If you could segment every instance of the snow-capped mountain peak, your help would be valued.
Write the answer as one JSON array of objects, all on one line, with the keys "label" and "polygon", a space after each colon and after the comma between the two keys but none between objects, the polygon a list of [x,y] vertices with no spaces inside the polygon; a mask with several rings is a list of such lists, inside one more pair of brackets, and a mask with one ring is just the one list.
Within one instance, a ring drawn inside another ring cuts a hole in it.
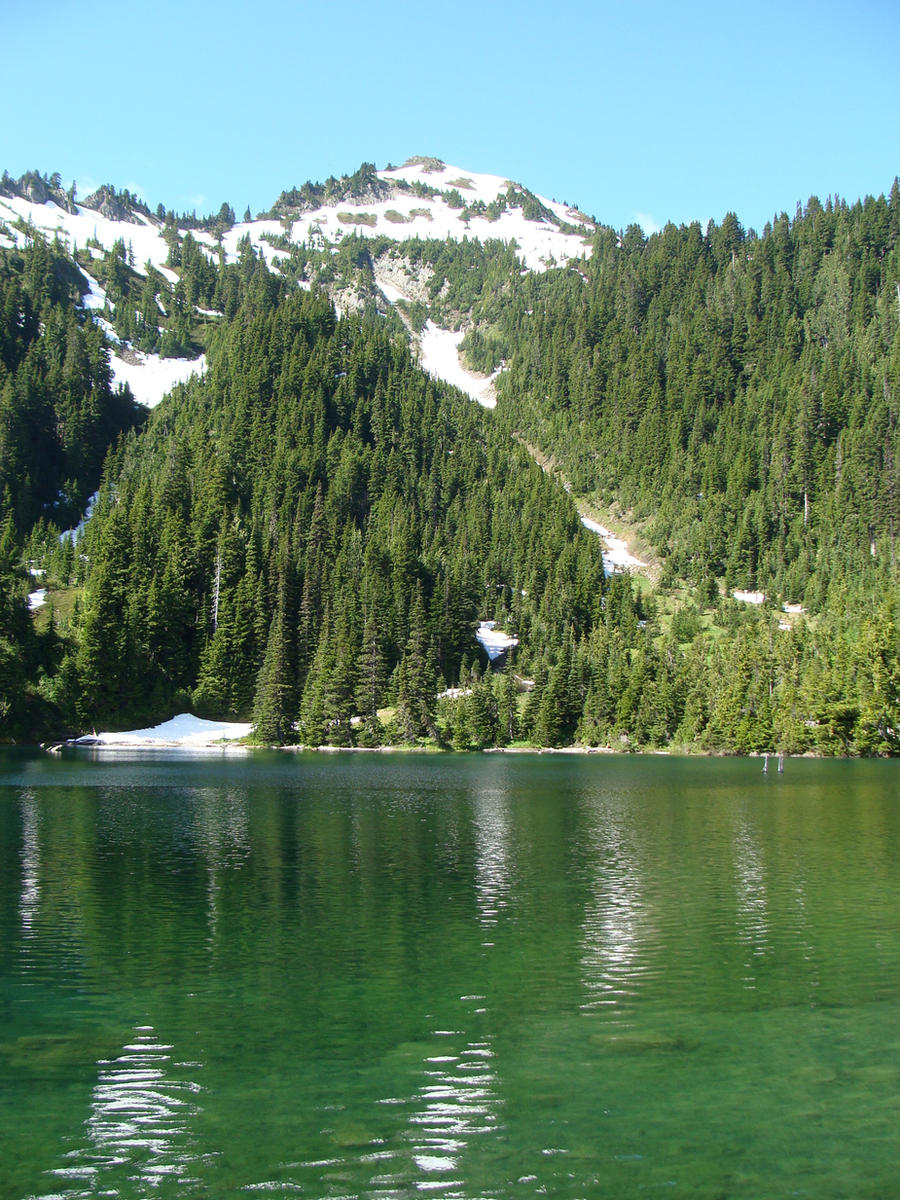
[{"label": "snow-capped mountain peak", "polygon": [[[524,270],[539,271],[587,258],[595,226],[583,213],[534,194],[503,176],[469,171],[434,158],[417,157],[379,171],[365,163],[353,175],[284,192],[270,211],[251,220],[217,227],[214,222],[177,221],[179,235],[189,232],[209,256],[235,260],[245,237],[275,270],[296,245],[328,251],[348,236],[377,237],[399,243],[411,238],[462,241],[499,241],[514,247]],[[179,276],[169,267],[172,229],[135,197],[105,186],[81,203],[59,186],[59,180],[31,173],[16,182],[5,174],[0,185],[0,246],[24,245],[35,229],[50,239],[59,238],[69,251],[88,248],[95,258],[124,243],[134,272],[145,277],[152,267],[173,287]],[[137,398],[151,408],[171,386],[204,369],[204,360],[160,359],[154,354],[139,354],[126,345],[115,348],[111,362],[117,380],[128,383]],[[458,336],[430,325],[429,339],[423,339],[423,363],[437,375],[463,387],[483,403],[490,401],[485,382],[466,375],[455,367]],[[99,320],[108,308],[104,290],[81,255],[85,305]],[[386,303],[413,299],[375,273]]]}]

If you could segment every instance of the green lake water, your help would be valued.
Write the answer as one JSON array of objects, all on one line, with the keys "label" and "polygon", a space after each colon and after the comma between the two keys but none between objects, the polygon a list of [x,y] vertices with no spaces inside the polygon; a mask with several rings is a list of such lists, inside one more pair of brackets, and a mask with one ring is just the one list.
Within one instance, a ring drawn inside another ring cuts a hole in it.
[{"label": "green lake water", "polygon": [[738,1197],[885,1198],[900,1196],[900,763],[788,761],[784,775],[762,774],[761,761],[540,755],[76,755],[60,758],[12,750],[0,752],[0,1197],[325,1197]]}]

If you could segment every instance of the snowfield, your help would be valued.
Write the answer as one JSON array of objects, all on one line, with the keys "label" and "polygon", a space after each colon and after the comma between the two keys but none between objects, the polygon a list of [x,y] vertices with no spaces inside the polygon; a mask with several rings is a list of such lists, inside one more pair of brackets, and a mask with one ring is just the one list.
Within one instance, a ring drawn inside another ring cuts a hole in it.
[{"label": "snowfield", "polygon": [[173,358],[162,359],[158,356],[132,350],[128,361],[113,353],[109,359],[115,382],[128,384],[136,400],[148,408],[154,408],[174,386],[185,381],[194,375],[202,375],[206,369],[205,354],[194,360]]},{"label": "snowfield", "polygon": [[[412,238],[500,240],[516,246],[525,267],[534,271],[588,257],[594,226],[582,213],[541,196],[537,199],[558,221],[581,231],[568,233],[548,219],[526,220],[522,208],[507,208],[494,222],[479,214],[465,218],[461,209],[451,207],[442,195],[429,196],[401,193],[385,200],[362,202],[345,201],[302,214],[293,221],[289,235],[292,242],[338,241],[347,234],[377,235],[400,241]],[[178,277],[165,265],[169,251],[159,220],[135,213],[135,223],[109,220],[96,211],[77,204],[73,215],[50,201],[39,205],[18,197],[0,196],[0,218],[12,227],[17,220],[31,224],[51,239],[58,235],[69,248],[84,247],[92,238],[108,251],[119,238],[132,252],[136,272],[145,274],[148,261],[173,284]],[[488,205],[500,196],[522,189],[500,176],[473,172],[443,163],[437,171],[415,161],[406,166],[376,172],[379,178],[388,182],[421,183],[441,191],[457,191],[464,201],[480,200]],[[238,223],[222,237],[227,259],[235,260],[239,241],[248,234],[254,247],[272,264],[284,255],[263,239],[263,234],[281,236],[286,232],[281,220],[264,219]],[[194,230],[191,235],[211,252],[216,250],[216,238],[203,230]],[[26,235],[11,227],[10,240],[22,245]]]},{"label": "snowfield", "polygon": [[[93,210],[76,205],[76,214],[69,213],[51,201],[43,204],[36,204],[18,197],[0,196],[0,218],[10,224],[20,219],[44,233],[50,241],[56,236],[71,249],[77,246],[83,248],[92,237],[108,251],[119,238],[132,250],[135,270],[140,274],[146,274],[147,261],[160,270],[171,281],[177,278],[165,265],[170,250],[161,235],[161,224],[136,213],[136,223],[112,221]],[[24,243],[24,234],[14,229],[11,234],[18,244]]]},{"label": "snowfield", "polygon": [[[336,242],[353,233],[368,237],[381,236],[398,242],[410,238],[500,240],[516,246],[523,265],[534,272],[588,257],[594,226],[582,214],[541,196],[539,200],[558,221],[580,228],[580,233],[565,232],[550,220],[527,221],[521,208],[506,209],[495,222],[477,214],[465,219],[461,209],[451,207],[442,195],[424,196],[403,192],[385,200],[344,201],[300,214],[293,220],[289,237],[294,244]],[[443,164],[437,172],[416,163],[375,173],[386,182],[422,183],[441,191],[457,190],[464,201],[482,200],[486,205],[517,186],[499,176],[468,172],[458,167]],[[283,236],[285,230],[280,221],[259,220],[239,223],[224,235],[223,243],[229,260],[235,258],[239,241],[248,234],[254,246],[272,263],[281,255],[260,236],[264,233]],[[197,238],[212,243],[208,237],[196,233]]]},{"label": "snowfield", "polygon": [[463,367],[459,358],[458,347],[464,336],[462,331],[455,332],[441,329],[429,320],[420,337],[420,365],[432,376],[458,388],[486,408],[493,409],[497,404],[493,385],[498,373],[489,377],[478,375]]},{"label": "snowfield", "polygon": [[[333,246],[347,235],[382,236],[397,242],[410,238],[488,241],[498,239],[515,247],[525,270],[538,271],[588,258],[594,224],[576,210],[542,197],[537,198],[554,219],[526,220],[522,207],[508,207],[494,222],[481,215],[464,216],[462,209],[452,207],[445,196],[401,192],[385,200],[340,203],[300,215],[288,226],[290,242]],[[144,275],[149,262],[174,284],[178,275],[165,265],[169,252],[159,220],[135,213],[135,223],[114,221],[80,204],[72,214],[50,201],[40,205],[18,197],[0,196],[0,219],[10,228],[2,243],[24,245],[27,235],[13,226],[20,220],[52,239],[58,236],[70,251],[94,241],[108,251],[120,238],[132,254],[135,271]],[[389,183],[423,184],[442,193],[457,192],[465,203],[480,201],[487,205],[522,188],[501,176],[474,172],[433,159],[416,159],[406,165],[376,172],[379,179]],[[205,360],[161,360],[153,354],[112,355],[111,364],[116,382],[127,382],[138,401],[152,409],[172,387],[205,370]],[[463,334],[442,330],[430,323],[421,338],[421,365],[435,377],[458,387],[484,407],[495,407],[493,380],[469,372],[460,363],[457,348]],[[284,236],[288,227],[280,220],[264,219],[238,223],[221,240],[228,260],[236,260],[239,241],[246,236],[272,267],[285,255],[262,236]],[[100,315],[107,301],[104,289],[84,270],[88,290],[83,302],[115,345],[118,340],[111,326]],[[388,302],[411,298],[393,280],[377,279]],[[202,230],[193,230],[192,235],[212,257],[218,249],[214,236]]]},{"label": "snowfield", "polygon": [[[417,227],[413,232],[419,236],[462,238],[461,225],[466,235],[484,241],[495,237],[508,243],[515,242],[525,266],[533,272],[588,256],[591,251],[586,241],[593,234],[594,224],[575,210],[543,197],[537,197],[559,222],[583,228],[583,236],[564,232],[548,221],[527,221],[521,208],[506,209],[495,222],[477,215],[464,222],[460,210],[450,208],[442,197],[399,196],[384,205],[403,212],[426,207],[430,218],[414,218],[413,223],[423,219],[435,230],[428,234]],[[402,180],[408,183],[419,183],[444,191],[457,190],[465,202],[480,200],[488,204],[511,189],[521,191],[518,185],[500,176],[470,172],[455,166],[442,163],[438,169],[414,161],[405,166],[377,172],[379,178],[387,181]],[[376,231],[382,232],[380,221]],[[375,212],[379,206],[371,206]]]}]

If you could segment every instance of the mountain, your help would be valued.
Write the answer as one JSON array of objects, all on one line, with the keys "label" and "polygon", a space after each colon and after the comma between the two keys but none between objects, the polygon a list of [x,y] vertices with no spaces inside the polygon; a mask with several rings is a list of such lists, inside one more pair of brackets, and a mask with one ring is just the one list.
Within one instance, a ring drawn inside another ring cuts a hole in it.
[{"label": "mountain", "polygon": [[[148,298],[154,327],[167,324],[166,295],[180,280],[171,266],[173,243],[187,234],[212,262],[234,262],[245,239],[275,270],[286,263],[293,249],[310,248],[311,256],[299,278],[300,283],[320,282],[323,271],[314,251],[330,251],[354,233],[375,241],[381,249],[373,261],[372,277],[381,302],[411,306],[420,300],[432,271],[404,264],[384,242],[480,240],[515,247],[516,257],[531,272],[588,257],[595,224],[579,211],[534,195],[522,186],[497,176],[467,172],[432,158],[416,158],[399,167],[378,171],[366,163],[353,175],[283,192],[267,214],[237,223],[227,203],[218,217],[199,222],[159,209],[154,214],[135,197],[107,185],[77,204],[74,187],[64,192],[57,178],[31,172],[16,181],[5,175],[0,185],[0,246],[24,246],[32,229],[58,240],[70,253],[80,247],[85,306],[104,318],[106,333],[117,341],[114,317],[121,289],[109,296],[102,264],[111,254],[127,261],[142,285],[130,288],[136,299],[148,278],[157,288]],[[113,379],[127,384],[140,403],[153,407],[171,387],[205,368],[204,358],[167,353],[168,362],[135,346],[132,328],[123,330],[128,348],[111,356]],[[433,326],[432,340],[438,339],[426,361],[435,373],[459,371]],[[213,318],[217,312],[194,303],[194,315]],[[343,303],[359,303],[358,293],[344,294]],[[341,287],[331,289],[341,305]]]},{"label": "mountain", "polygon": [[[25,490],[27,438],[0,444],[7,494],[4,575],[12,597],[2,623],[9,728],[161,718],[189,704],[207,716],[250,719],[267,739],[347,742],[429,738],[463,747],[517,740],[700,749],[891,753],[900,748],[900,595],[898,591],[900,190],[853,204],[813,199],[791,219],[782,213],[758,235],[729,214],[719,226],[616,231],[500,178],[418,159],[284,191],[267,213],[239,222],[227,203],[213,216],[177,215],[108,186],[83,202],[38,173],[0,184],[0,253],[15,305],[57,303],[73,339],[112,346],[109,398],[130,414],[126,380],[154,411],[109,428],[103,486],[76,553],[50,503]],[[44,421],[46,445],[57,446],[62,369],[45,347],[26,361],[16,321],[6,320],[8,428]],[[595,531],[611,524],[640,544],[649,582],[604,574]],[[47,582],[55,619],[22,624],[25,589],[17,554]],[[490,671],[475,636],[493,621],[516,646]],[[82,497],[100,481],[96,455],[63,493]],[[91,375],[71,378],[67,395],[95,395]],[[45,396],[44,408],[22,406],[29,387]]]}]

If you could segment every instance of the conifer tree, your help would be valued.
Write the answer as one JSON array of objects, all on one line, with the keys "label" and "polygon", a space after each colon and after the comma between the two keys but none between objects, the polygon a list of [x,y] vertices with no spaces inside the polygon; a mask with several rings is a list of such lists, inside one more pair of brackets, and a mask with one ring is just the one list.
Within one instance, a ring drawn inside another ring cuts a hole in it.
[{"label": "conifer tree", "polygon": [[403,740],[411,742],[426,736],[437,737],[435,724],[436,680],[432,649],[429,644],[421,583],[418,582],[409,615],[409,637],[398,669],[397,702],[397,721]]},{"label": "conifer tree", "polygon": [[277,606],[270,627],[263,663],[258,676],[253,708],[254,734],[257,740],[275,745],[288,744],[295,740],[293,725],[295,706],[295,685],[285,597],[285,588],[282,582]]}]

